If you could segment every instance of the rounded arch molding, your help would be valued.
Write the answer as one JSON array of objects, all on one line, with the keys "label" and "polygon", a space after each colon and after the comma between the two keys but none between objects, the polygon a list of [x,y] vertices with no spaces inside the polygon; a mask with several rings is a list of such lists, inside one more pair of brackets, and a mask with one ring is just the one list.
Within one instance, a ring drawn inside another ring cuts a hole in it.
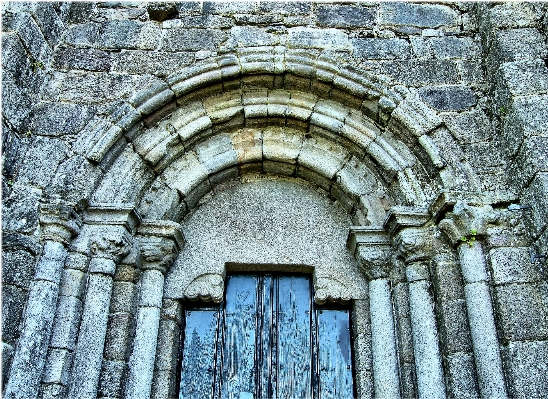
[{"label": "rounded arch molding", "polygon": [[[466,162],[445,159],[431,134],[445,127],[438,115],[422,101],[414,91],[393,83],[388,78],[338,64],[334,56],[310,54],[303,50],[280,47],[257,47],[241,49],[206,60],[168,76],[165,81],[138,91],[127,101],[119,102],[104,115],[95,117],[82,131],[77,146],[89,161],[99,165],[104,173],[91,198],[79,198],[89,202],[139,204],[148,193],[148,202],[157,202],[153,195],[166,195],[165,187],[175,188],[190,209],[207,190],[205,181],[215,182],[228,176],[230,168],[245,169],[246,165],[264,160],[285,165],[278,168],[269,165],[273,171],[297,175],[339,195],[349,211],[366,213],[369,206],[378,214],[368,222],[375,224],[382,223],[383,211],[379,204],[360,204],[360,197],[372,193],[363,176],[381,183],[376,191],[386,191],[392,205],[425,206],[442,189],[459,189],[474,191],[478,179]],[[178,167],[187,167],[186,177],[169,175]],[[158,210],[155,217],[174,219],[165,212]],[[135,172],[135,179],[127,181],[127,171]]]}]

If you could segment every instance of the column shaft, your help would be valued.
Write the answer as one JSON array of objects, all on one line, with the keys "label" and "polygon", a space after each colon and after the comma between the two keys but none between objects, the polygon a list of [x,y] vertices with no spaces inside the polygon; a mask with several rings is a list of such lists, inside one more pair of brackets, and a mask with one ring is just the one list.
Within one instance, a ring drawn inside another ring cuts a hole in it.
[{"label": "column shaft", "polygon": [[398,366],[394,325],[390,289],[388,279],[384,278],[380,278],[370,281],[369,285],[370,307],[372,341],[373,363],[375,397],[382,398],[400,398]]},{"label": "column shaft", "polygon": [[18,398],[36,398],[38,394],[49,343],[58,295],[60,278],[67,252],[62,243],[48,240],[44,245],[43,254],[36,267],[35,281],[31,285],[25,312],[22,332],[17,345],[11,368],[10,378],[6,387],[5,398],[13,399]]},{"label": "column shaft", "polygon": [[434,304],[429,292],[429,283],[425,280],[420,280],[409,283],[409,297],[412,329],[416,371],[418,395],[421,398],[446,398],[443,371],[439,347],[438,335],[434,310]]},{"label": "column shaft", "polygon": [[157,270],[145,270],[142,275],[140,304],[139,305],[134,343],[132,352],[129,363],[128,380],[125,397],[135,399],[141,398],[145,399],[150,397],[156,352],[158,334],[160,318],[160,312],[162,301],[164,278],[163,274]]},{"label": "column shaft", "polygon": [[[78,339],[78,343],[75,351],[71,382],[68,397],[76,399],[83,398],[95,398],[97,394],[97,389],[103,357],[103,351],[107,327],[110,302],[113,284],[112,275],[99,273],[90,273],[84,304],[83,314]],[[115,261],[108,259],[96,258],[91,261],[96,265],[90,264],[90,271],[94,268],[101,270],[115,270]]]},{"label": "column shaft", "polygon": [[480,390],[482,397],[506,398],[507,396],[493,311],[492,301],[489,290],[487,268],[482,243],[476,242],[471,246],[464,244],[459,245],[458,250],[465,286],[465,297],[470,326],[474,354],[475,358]]}]

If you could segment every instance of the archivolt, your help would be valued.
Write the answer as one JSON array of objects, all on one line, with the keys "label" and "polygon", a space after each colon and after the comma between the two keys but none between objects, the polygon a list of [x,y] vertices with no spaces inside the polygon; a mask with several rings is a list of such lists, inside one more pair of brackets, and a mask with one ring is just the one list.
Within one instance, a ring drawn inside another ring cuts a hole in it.
[{"label": "archivolt", "polygon": [[[372,209],[376,215],[368,221],[376,224],[383,211],[379,201],[384,194],[400,204],[423,206],[445,183],[439,174],[439,169],[448,168],[429,134],[442,125],[439,117],[412,92],[404,87],[391,84],[386,78],[339,66],[336,59],[278,47],[244,48],[206,61],[169,76],[164,83],[144,89],[111,111],[107,118],[96,118],[84,132],[88,150],[86,156],[89,160],[101,163],[107,172],[92,201],[140,203],[145,213],[161,201],[165,207],[153,210],[149,217],[177,218],[183,208],[192,208],[213,185],[248,168],[300,176],[330,191],[352,212],[364,215]],[[137,170],[138,179],[125,185],[124,179]],[[367,203],[367,198],[379,198],[376,204]],[[179,194],[178,203],[173,190]],[[476,181],[471,174],[467,179]]]}]

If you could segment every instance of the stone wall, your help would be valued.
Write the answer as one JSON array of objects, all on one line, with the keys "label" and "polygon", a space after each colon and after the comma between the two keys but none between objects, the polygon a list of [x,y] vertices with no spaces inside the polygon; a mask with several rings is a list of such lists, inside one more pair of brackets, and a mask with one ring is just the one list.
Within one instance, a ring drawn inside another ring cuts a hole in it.
[{"label": "stone wall", "polygon": [[[138,297],[148,275],[138,266],[139,225],[113,218],[111,208],[131,206],[144,218],[181,222],[223,186],[256,172],[306,180],[343,207],[354,225],[390,227],[384,221],[399,205],[429,211],[429,217],[414,226],[427,227],[442,242],[437,255],[429,256],[427,282],[431,285],[445,393],[452,397],[471,397],[486,393],[467,302],[471,284],[462,273],[466,262],[438,223],[451,215],[458,200],[474,206],[490,206],[497,215],[477,237],[485,254],[487,277],[483,280],[492,298],[497,343],[502,359],[503,383],[510,397],[545,397],[548,390],[548,291],[546,270],[548,246],[548,143],[546,107],[548,103],[548,7],[542,3],[370,3],[262,2],[186,2],[159,4],[134,2],[6,2],[2,4],[2,169],[3,219],[2,285],[3,381],[27,371],[9,369],[13,358],[31,343],[43,349],[43,364],[26,394],[36,397],[40,383],[43,397],[85,394],[121,398],[136,337],[136,316],[155,307],[161,310],[161,323],[178,328],[181,298],[164,298],[164,304],[144,302]],[[419,350],[412,341],[413,309],[409,294],[418,292],[420,280],[405,275],[409,266],[396,247],[397,231],[388,232],[393,260],[390,275],[401,396],[415,397],[422,382],[415,360]],[[83,326],[90,316],[89,294],[105,284],[112,287],[112,295],[104,295],[105,346],[95,343],[98,386],[79,392],[75,386],[82,364]],[[116,226],[123,225],[133,252],[118,259],[115,272],[94,269],[90,244],[94,226],[107,219]],[[21,330],[30,325],[36,298],[47,298],[39,344]],[[362,350],[366,365],[360,395],[368,398],[374,390],[373,367]],[[174,373],[172,365],[154,371],[153,394],[160,397],[170,390],[155,375]],[[72,211],[54,211],[64,222],[51,221],[49,204],[66,204]],[[436,202],[442,192],[458,193],[456,198],[437,210]],[[44,273],[39,265],[60,263],[58,272]],[[62,226],[65,233],[49,233],[53,226]],[[527,207],[516,211],[507,210],[512,203]]]}]

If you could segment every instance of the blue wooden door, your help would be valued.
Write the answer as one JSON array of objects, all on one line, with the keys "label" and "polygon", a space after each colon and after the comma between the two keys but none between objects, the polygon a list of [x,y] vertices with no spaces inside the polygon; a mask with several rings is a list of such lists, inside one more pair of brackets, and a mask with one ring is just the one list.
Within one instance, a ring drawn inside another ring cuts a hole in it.
[{"label": "blue wooden door", "polygon": [[354,398],[349,311],[342,309],[314,308],[311,278],[303,275],[245,275],[228,276],[225,300],[218,308],[192,308],[186,309],[180,384],[180,399],[202,399],[206,398],[231,399],[309,398],[340,399]]}]

